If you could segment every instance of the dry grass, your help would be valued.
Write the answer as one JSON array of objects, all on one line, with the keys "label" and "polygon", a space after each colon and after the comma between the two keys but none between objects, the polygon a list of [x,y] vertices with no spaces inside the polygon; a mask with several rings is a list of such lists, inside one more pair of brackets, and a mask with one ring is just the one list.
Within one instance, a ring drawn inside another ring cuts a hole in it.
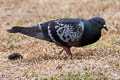
[{"label": "dry grass", "polygon": [[[116,80],[120,79],[120,49],[119,45],[112,45],[112,41],[113,42],[119,39],[120,29],[120,0],[49,0],[0,0],[0,79],[3,80],[13,80],[17,79],[22,80],[29,80],[34,79],[37,77],[41,77],[41,78],[53,76],[57,79],[59,79],[63,80],[64,79],[59,77],[60,74],[77,73],[79,72],[81,76],[82,75],[86,73],[86,72],[97,79],[112,80],[110,79]],[[44,41],[35,39],[19,34],[10,34],[6,32],[6,29],[10,28],[15,25],[20,25],[24,26],[34,24],[36,24],[53,19],[66,17],[83,18],[87,19],[92,17],[94,16],[100,16],[104,18],[107,22],[107,24],[109,28],[109,32],[103,31],[101,39],[96,43],[85,47],[83,48],[72,48],[73,56],[73,60],[68,60],[65,56],[67,55],[58,55],[58,52],[62,49],[52,43],[51,43]],[[18,52],[22,54],[24,58],[23,60],[9,61],[7,57],[14,52]]]}]

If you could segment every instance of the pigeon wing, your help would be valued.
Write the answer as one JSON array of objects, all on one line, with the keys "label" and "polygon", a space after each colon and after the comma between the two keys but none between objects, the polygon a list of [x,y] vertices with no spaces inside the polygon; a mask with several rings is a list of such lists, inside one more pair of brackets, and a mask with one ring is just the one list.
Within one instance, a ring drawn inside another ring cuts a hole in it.
[{"label": "pigeon wing", "polygon": [[65,46],[65,45],[68,46],[79,46],[78,43],[80,42],[84,29],[84,21],[83,23],[82,19],[76,19],[66,18],[62,18],[64,19],[59,19],[55,20],[48,24],[48,34],[52,40],[52,41],[56,42],[56,43],[61,45],[61,44]]}]

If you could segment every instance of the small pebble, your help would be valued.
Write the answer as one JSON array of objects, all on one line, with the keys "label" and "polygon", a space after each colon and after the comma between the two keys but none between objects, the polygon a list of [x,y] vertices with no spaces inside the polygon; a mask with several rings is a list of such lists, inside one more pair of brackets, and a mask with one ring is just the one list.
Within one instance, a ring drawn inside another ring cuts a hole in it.
[{"label": "small pebble", "polygon": [[9,61],[10,60],[23,59],[23,56],[21,54],[17,53],[14,53],[8,56]]}]

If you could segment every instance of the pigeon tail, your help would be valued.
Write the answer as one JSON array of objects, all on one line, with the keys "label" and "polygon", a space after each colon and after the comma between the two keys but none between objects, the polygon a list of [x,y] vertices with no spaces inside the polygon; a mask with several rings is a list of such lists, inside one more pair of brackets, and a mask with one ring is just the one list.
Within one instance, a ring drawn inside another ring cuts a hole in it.
[{"label": "pigeon tail", "polygon": [[29,36],[43,40],[50,41],[49,37],[46,37],[42,29],[40,24],[36,25],[26,27],[16,26],[12,27],[12,29],[10,29],[6,30],[10,33],[21,33],[25,35]]},{"label": "pigeon tail", "polygon": [[13,28],[11,29],[6,30],[10,33],[14,33],[21,32],[21,30],[24,28],[19,26],[13,26],[15,27],[11,27]]}]

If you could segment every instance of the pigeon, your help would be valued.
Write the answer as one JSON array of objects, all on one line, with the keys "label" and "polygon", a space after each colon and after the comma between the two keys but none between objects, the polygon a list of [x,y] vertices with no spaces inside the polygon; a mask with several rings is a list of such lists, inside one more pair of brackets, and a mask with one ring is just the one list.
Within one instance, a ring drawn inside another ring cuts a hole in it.
[{"label": "pigeon", "polygon": [[63,47],[62,51],[61,52],[64,50],[65,50],[69,57],[72,59],[72,54],[70,48],[73,47],[82,47],[93,43],[97,41],[98,41],[101,36],[101,32],[103,28],[108,31],[108,28],[107,27],[104,19],[100,17],[94,17],[92,18],[91,18],[87,20],[88,19],[78,18],[63,18],[55,19],[50,21],[44,22],[43,23],[30,26],[20,27],[22,26],[15,26],[11,28],[13,29],[10,29],[6,30],[10,33],[21,33],[25,35],[33,37],[38,39],[45,40],[50,42],[54,42],[57,45]]}]

